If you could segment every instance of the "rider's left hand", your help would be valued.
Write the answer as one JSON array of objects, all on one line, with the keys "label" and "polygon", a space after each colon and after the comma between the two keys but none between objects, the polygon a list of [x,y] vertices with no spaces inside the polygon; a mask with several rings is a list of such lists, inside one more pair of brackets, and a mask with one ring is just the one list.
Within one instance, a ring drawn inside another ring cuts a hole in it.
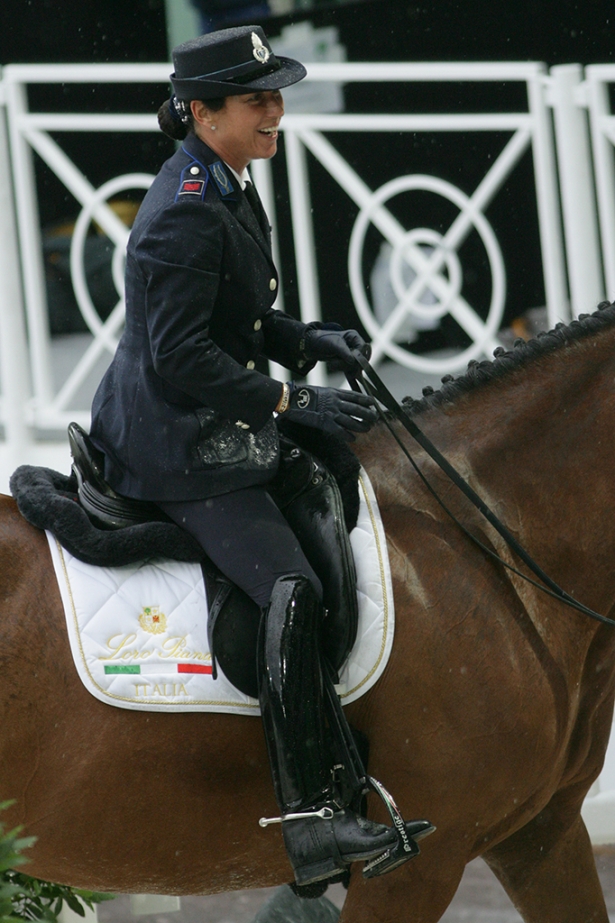
[{"label": "rider's left hand", "polygon": [[360,354],[369,360],[371,353],[371,347],[356,330],[344,330],[337,324],[310,325],[306,329],[303,338],[303,351],[306,359],[327,360],[334,360],[338,366],[347,371],[356,373],[361,370],[355,355]]},{"label": "rider's left hand", "polygon": [[351,442],[355,440],[355,434],[368,432],[378,419],[374,399],[368,395],[349,390],[298,384],[289,381],[289,401],[287,409],[279,413],[287,420],[318,429]]}]

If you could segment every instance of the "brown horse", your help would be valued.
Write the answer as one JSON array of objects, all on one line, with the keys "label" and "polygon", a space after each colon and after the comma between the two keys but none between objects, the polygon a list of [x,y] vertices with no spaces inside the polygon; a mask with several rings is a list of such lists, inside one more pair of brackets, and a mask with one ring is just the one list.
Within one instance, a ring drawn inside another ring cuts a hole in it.
[{"label": "brown horse", "polygon": [[[549,598],[486,556],[442,511],[381,425],[355,443],[357,452],[375,487],[387,533],[395,588],[396,638],[388,669],[372,690],[347,709],[351,722],[370,737],[370,771],[390,789],[406,817],[428,817],[438,828],[422,845],[422,855],[391,874],[366,882],[355,868],[341,920],[353,923],[436,923],[455,893],[467,861],[483,855],[528,923],[607,923],[608,919],[580,809],[585,794],[600,771],[611,725],[615,675],[615,631]],[[276,812],[260,721],[249,716],[144,714],[112,708],[92,698],[75,676],[45,536],[23,521],[8,497],[0,507],[0,799],[16,798],[11,820],[38,837],[28,872],[47,879],[103,891],[199,894],[284,883],[292,878],[278,828],[260,829],[257,818]],[[608,615],[615,605],[615,305],[470,370],[467,375],[408,409],[427,434],[552,577],[588,606]],[[417,462],[461,520],[506,560],[514,560],[502,541],[423,453],[416,451]],[[370,810],[383,821],[382,808],[374,802]]]}]

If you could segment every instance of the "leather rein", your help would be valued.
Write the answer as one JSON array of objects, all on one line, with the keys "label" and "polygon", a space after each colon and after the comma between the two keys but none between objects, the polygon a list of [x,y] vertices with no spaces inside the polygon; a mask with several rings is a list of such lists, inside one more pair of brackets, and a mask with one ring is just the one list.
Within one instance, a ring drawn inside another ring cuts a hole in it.
[{"label": "leather rein", "polygon": [[[441,453],[403,409],[376,373],[365,357],[355,352],[355,356],[363,371],[354,378],[348,375],[350,385],[355,390],[361,385],[365,392],[376,399],[378,414],[428,490],[441,507],[463,532],[486,554],[512,572],[546,594],[598,621],[615,627],[615,621],[594,611],[576,600],[547,575],[501,521],[445,457]],[[533,579],[502,559],[498,554],[484,544],[465,526],[461,523],[439,496],[419,467],[383,412],[381,403],[435,462],[496,530],[512,550],[526,565],[541,582]]]}]

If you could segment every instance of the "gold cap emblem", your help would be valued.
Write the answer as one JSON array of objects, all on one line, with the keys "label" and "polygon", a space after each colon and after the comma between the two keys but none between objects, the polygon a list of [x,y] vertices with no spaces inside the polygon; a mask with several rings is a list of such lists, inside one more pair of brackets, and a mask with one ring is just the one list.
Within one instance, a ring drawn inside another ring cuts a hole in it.
[{"label": "gold cap emblem", "polygon": [[256,33],[252,32],[251,36],[253,47],[253,57],[261,64],[266,64],[269,59],[271,53],[263,43]]},{"label": "gold cap emblem", "polygon": [[142,610],[139,616],[139,623],[142,629],[152,634],[161,634],[165,632],[167,627],[167,622],[165,614],[161,612],[157,606],[150,607],[146,606]]}]

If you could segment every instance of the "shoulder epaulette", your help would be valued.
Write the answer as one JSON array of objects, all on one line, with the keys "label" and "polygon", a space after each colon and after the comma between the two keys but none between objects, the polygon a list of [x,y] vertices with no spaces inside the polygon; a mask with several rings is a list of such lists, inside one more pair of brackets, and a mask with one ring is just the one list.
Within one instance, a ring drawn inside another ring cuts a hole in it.
[{"label": "shoulder epaulette", "polygon": [[199,162],[193,161],[182,170],[179,186],[175,200],[177,201],[185,197],[197,197],[203,201],[208,182],[208,173]]}]

